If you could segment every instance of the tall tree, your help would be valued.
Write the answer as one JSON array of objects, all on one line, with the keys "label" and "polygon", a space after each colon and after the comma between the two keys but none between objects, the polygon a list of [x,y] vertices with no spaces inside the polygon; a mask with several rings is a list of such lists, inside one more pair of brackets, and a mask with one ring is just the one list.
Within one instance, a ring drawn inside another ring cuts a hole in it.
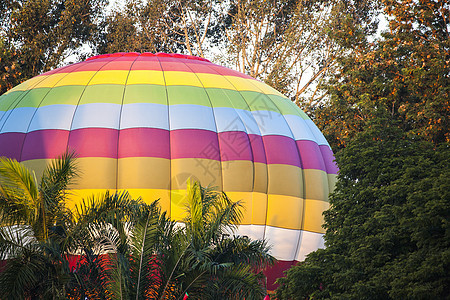
[{"label": "tall tree", "polygon": [[445,143],[435,148],[433,144],[420,138],[405,134],[390,118],[390,113],[381,108],[376,121],[370,121],[364,131],[356,135],[336,157],[341,169],[336,189],[330,199],[331,208],[325,213],[326,249],[311,253],[306,260],[289,270],[285,278],[279,279],[280,287],[277,292],[278,299],[316,299],[331,298],[354,299],[447,299],[450,288],[450,192],[450,147]]},{"label": "tall tree", "polygon": [[449,7],[447,1],[425,1],[383,1],[384,11],[389,21],[389,30],[382,33],[382,37],[366,44],[352,39],[356,34],[352,31],[344,32],[340,38],[341,41],[348,41],[348,47],[353,47],[352,51],[339,59],[339,63],[335,76],[331,77],[326,86],[330,98],[313,109],[316,122],[336,150],[343,147],[361,131],[370,119],[376,118],[375,110],[379,107],[383,107],[389,111],[392,119],[400,121],[399,126],[404,130],[426,138],[435,143],[450,141],[449,123],[450,105],[450,32]]},{"label": "tall tree", "polygon": [[128,0],[124,9],[114,10],[104,24],[103,38],[98,49],[100,53],[106,53],[126,51],[149,52],[183,52],[192,55],[204,57],[210,47],[211,25],[221,7],[220,1],[178,1],[156,0],[145,1],[137,0]]},{"label": "tall tree", "polygon": [[9,88],[29,78],[56,67],[65,59],[71,55],[78,55],[83,51],[81,47],[85,44],[94,41],[103,10],[107,0],[91,0],[87,1],[75,0],[11,0],[2,2],[2,14],[0,14],[0,64],[4,64],[3,69],[9,72],[15,70],[14,75],[2,76],[3,83],[0,88],[0,93],[4,92]]}]

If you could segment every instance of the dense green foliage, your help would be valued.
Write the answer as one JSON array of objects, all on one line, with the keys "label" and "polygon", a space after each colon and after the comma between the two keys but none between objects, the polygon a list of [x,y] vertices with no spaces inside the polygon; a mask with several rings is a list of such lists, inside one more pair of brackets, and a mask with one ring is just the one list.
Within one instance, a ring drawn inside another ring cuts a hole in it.
[{"label": "dense green foliage", "polygon": [[341,168],[336,190],[330,199],[331,208],[325,213],[326,243],[327,248],[311,254],[306,261],[288,271],[286,278],[279,279],[281,286],[277,292],[280,299],[335,298],[354,299],[404,299],[408,298],[432,299],[445,298],[450,288],[450,150],[446,143],[434,149],[433,144],[406,135],[386,118],[380,118],[376,124],[372,123],[342,150],[336,156]]},{"label": "dense green foliage", "polygon": [[[241,217],[239,202],[232,202],[225,194],[201,187],[197,182],[188,188],[186,219],[183,226],[179,226],[161,211],[157,201],[149,204],[131,198],[127,192],[102,194],[83,201],[74,212],[65,208],[67,186],[76,173],[73,155],[66,155],[54,161],[45,171],[39,184],[32,172],[16,161],[0,157],[0,260],[7,260],[0,273],[0,299],[125,299],[178,299],[186,293],[197,299],[259,299],[264,296],[265,290],[261,270],[275,260],[268,253],[269,249],[263,241],[253,241],[246,237],[230,236]],[[75,266],[71,263],[76,258]]]}]

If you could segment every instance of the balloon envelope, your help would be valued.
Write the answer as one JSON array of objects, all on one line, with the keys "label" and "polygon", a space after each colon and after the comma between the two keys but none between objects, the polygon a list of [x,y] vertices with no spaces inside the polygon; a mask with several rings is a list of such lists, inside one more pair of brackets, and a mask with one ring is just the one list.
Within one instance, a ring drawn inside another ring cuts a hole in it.
[{"label": "balloon envelope", "polygon": [[328,208],[328,195],[334,185],[337,171],[329,145],[314,123],[291,101],[269,86],[248,76],[197,57],[162,53],[117,53],[93,57],[83,62],[56,69],[26,81],[0,96],[0,155],[14,158],[25,163],[39,174],[50,160],[68,149],[77,152],[79,167],[83,175],[72,188],[73,195],[66,205],[73,206],[82,198],[106,189],[115,190],[125,189],[149,202],[159,198],[162,206],[176,220],[183,219],[186,180],[190,178],[224,191],[234,200],[243,200],[245,207],[243,220],[238,233],[254,238],[265,238],[272,246],[272,254],[281,262],[269,273],[269,288],[276,277],[294,262],[303,260],[306,254],[323,246],[322,212]]}]

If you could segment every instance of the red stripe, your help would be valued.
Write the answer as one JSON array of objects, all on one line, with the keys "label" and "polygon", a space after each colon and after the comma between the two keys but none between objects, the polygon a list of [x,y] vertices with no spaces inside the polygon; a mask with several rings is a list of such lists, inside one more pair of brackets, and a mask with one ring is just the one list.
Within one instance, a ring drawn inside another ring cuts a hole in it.
[{"label": "red stripe", "polygon": [[326,171],[324,161],[320,150],[318,144],[311,141],[305,140],[296,141],[297,146],[300,154],[302,165],[304,169],[318,169]]},{"label": "red stripe", "polygon": [[335,161],[335,158],[331,149],[328,145],[320,145],[319,147],[323,157],[326,169],[327,174],[338,174],[339,169]]},{"label": "red stripe", "polygon": [[272,266],[263,271],[267,278],[267,289],[271,291],[275,290],[278,286],[275,282],[277,278],[284,277],[284,272],[297,263],[297,261],[286,261],[278,260],[276,264]]},{"label": "red stripe", "polygon": [[[294,140],[290,138],[285,136],[274,135],[262,136],[265,149],[268,164],[284,164],[296,166],[301,167],[299,156],[299,152],[296,145]],[[313,156],[318,154],[313,153],[312,156]]]},{"label": "red stripe", "polygon": [[333,161],[333,154],[327,145],[319,146],[314,142],[305,140],[295,141],[288,137],[276,135],[265,136],[249,135],[243,132],[223,132],[218,134],[212,131],[196,129],[182,129],[170,131],[154,128],[130,128],[119,131],[115,129],[101,128],[85,128],[71,131],[61,130],[46,130],[34,131],[27,134],[21,133],[6,133],[0,134],[0,155],[23,160],[50,158],[58,156],[68,148],[76,152],[79,157],[107,157],[111,158],[138,157],[156,157],[169,159],[186,158],[201,158],[225,161],[238,160],[245,160],[262,163],[291,165],[307,169],[317,169],[325,171],[330,174],[337,174],[337,168]]},{"label": "red stripe", "polygon": [[118,130],[103,128],[87,128],[83,129],[71,130],[68,143],[68,149],[75,152],[78,157],[102,157],[117,158],[118,142]]},{"label": "red stripe", "polygon": [[27,134],[24,143],[22,151],[22,155],[21,159],[22,161],[34,159],[47,158],[51,158],[58,157],[66,151],[68,138],[69,136],[69,131],[63,130],[40,130],[38,131],[34,131]]},{"label": "red stripe", "polygon": [[119,140],[119,158],[130,157],[157,157],[170,159],[170,149],[169,145],[170,137],[169,131],[155,128],[131,128],[129,129],[124,129],[120,131]]},{"label": "red stripe", "polygon": [[216,160],[220,160],[218,140],[217,133],[212,131],[195,129],[182,129],[171,131],[170,135],[171,159],[184,158],[200,158]]},{"label": "red stripe", "polygon": [[232,76],[252,79],[252,77],[230,69],[213,64],[209,62],[193,59],[183,59],[171,57],[147,56],[140,55],[139,57],[133,56],[127,56],[117,57],[111,56],[98,58],[56,69],[41,75],[50,75],[56,73],[66,73],[86,71],[113,70],[122,70],[126,71],[133,70],[139,70],[174,71],[194,73],[204,73],[211,74]]}]

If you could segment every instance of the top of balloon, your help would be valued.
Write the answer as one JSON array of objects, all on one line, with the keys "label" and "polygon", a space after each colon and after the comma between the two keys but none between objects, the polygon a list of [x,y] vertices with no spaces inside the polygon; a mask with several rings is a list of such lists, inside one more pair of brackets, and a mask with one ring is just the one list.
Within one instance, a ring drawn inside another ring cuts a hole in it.
[{"label": "top of balloon", "polygon": [[119,53],[97,55],[92,57],[87,58],[86,61],[97,59],[112,57],[119,57],[126,56],[124,57],[146,56],[168,57],[187,59],[193,60],[197,60],[201,61],[210,62],[210,61],[204,58],[196,56],[180,54],[172,53],[168,53],[160,52],[156,53],[146,52],[142,53],[134,52],[117,52]]}]

